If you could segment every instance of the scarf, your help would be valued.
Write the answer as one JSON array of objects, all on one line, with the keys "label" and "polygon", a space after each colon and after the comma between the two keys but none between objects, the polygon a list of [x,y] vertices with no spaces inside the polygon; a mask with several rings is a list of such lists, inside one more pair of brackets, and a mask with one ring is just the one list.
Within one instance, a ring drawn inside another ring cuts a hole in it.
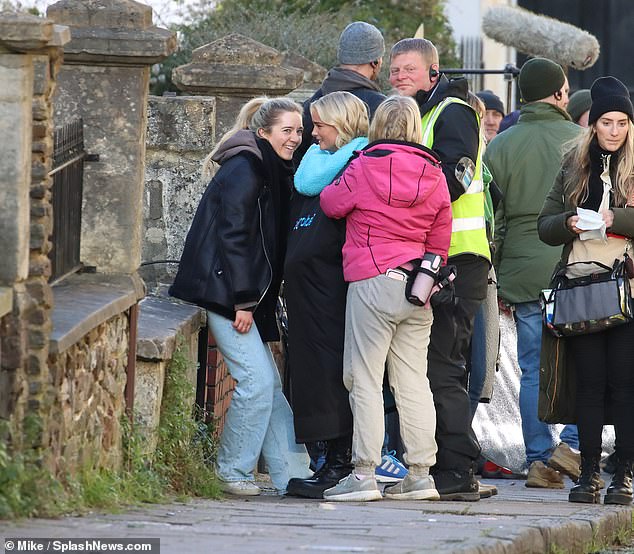
[{"label": "scarf", "polygon": [[294,168],[292,160],[285,160],[279,157],[268,140],[257,137],[256,142],[261,154],[265,181],[270,190],[274,212],[278,242],[280,248],[274,270],[277,273],[281,272],[281,267],[284,258],[287,234],[289,226],[290,196],[293,184],[293,178]]},{"label": "scarf", "polygon": [[[606,151],[600,147],[595,136],[589,147],[590,167],[590,172],[587,196],[579,205],[583,208],[590,209],[595,211],[599,211],[606,190],[601,176],[607,168],[608,169],[611,182],[615,182],[616,176],[616,170],[620,151],[614,152]],[[609,207],[613,206],[614,196],[610,186],[609,195]]]}]

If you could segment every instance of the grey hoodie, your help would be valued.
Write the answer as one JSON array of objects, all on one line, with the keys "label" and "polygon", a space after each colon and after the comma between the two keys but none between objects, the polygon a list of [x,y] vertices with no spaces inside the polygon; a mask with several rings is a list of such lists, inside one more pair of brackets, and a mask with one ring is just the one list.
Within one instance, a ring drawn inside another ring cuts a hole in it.
[{"label": "grey hoodie", "polygon": [[219,145],[218,149],[212,157],[213,161],[220,165],[231,158],[242,152],[247,151],[255,155],[259,160],[263,160],[262,154],[256,142],[256,137],[254,132],[250,130],[240,130]]}]

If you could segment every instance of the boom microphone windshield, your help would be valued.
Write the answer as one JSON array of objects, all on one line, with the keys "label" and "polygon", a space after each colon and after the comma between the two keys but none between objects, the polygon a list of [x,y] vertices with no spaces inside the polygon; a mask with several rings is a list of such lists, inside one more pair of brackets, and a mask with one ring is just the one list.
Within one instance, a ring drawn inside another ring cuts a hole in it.
[{"label": "boom microphone windshield", "polygon": [[568,66],[578,70],[584,70],[592,66],[598,59],[600,48],[598,41],[593,35],[577,27],[543,15],[539,15],[519,7],[498,6],[489,9],[483,18],[483,30],[487,36],[505,45],[513,47],[524,54],[545,57],[557,62],[564,67]]}]

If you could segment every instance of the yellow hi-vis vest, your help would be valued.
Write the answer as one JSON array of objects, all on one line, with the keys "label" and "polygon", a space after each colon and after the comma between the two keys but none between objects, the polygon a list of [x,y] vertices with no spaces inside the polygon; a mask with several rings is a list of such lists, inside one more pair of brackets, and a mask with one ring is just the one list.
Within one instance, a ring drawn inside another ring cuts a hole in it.
[{"label": "yellow hi-vis vest", "polygon": [[[480,140],[473,179],[465,192],[451,204],[453,221],[450,247],[448,255],[453,256],[460,254],[469,253],[481,256],[490,261],[490,250],[486,233],[484,204],[485,205],[484,187],[482,171],[482,158],[484,147],[484,143],[480,132]],[[452,103],[460,103],[472,109],[468,104],[459,98],[447,97],[422,117],[423,136],[422,145],[433,150],[434,138],[434,126],[443,109]]]}]

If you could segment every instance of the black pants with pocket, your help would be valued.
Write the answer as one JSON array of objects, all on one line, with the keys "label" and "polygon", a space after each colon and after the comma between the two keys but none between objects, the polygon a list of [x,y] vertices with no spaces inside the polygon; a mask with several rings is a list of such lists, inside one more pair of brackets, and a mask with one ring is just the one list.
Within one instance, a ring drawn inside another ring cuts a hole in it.
[{"label": "black pants with pocket", "polygon": [[480,447],[471,425],[471,415],[470,402],[467,390],[467,374],[465,357],[468,349],[473,329],[474,319],[482,300],[473,299],[456,296],[453,303],[440,305],[434,308],[434,317],[428,354],[428,375],[436,409],[436,440],[438,448],[435,469],[468,471],[480,453]]}]

